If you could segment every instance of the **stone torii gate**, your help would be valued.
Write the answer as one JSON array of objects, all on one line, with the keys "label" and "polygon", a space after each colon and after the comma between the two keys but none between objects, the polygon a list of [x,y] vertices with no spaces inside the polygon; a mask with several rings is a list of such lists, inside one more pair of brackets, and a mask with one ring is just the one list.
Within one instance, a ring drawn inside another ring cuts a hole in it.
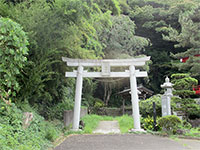
[{"label": "stone torii gate", "polygon": [[[123,77],[130,77],[131,96],[132,108],[133,115],[134,121],[134,130],[138,131],[142,130],[140,124],[140,120],[139,107],[137,89],[137,84],[136,77],[146,77],[148,76],[146,71],[140,71],[135,69],[136,66],[144,66],[146,61],[150,60],[150,57],[146,57],[130,59],[107,59],[103,60],[79,59],[74,59],[63,57],[62,56],[62,60],[67,63],[67,66],[73,66],[78,67],[77,71],[75,70],[72,72],[67,72],[65,73],[65,77],[76,77],[76,83],[75,100],[74,111],[73,126],[73,130],[77,131],[79,128],[80,115],[81,101],[82,91],[83,77],[98,78],[113,78],[118,77],[116,78]],[[129,70],[125,70],[124,72],[111,72],[111,67],[129,67]],[[97,66],[101,67],[101,72],[87,72],[87,70],[84,70],[84,67],[99,67]]]}]

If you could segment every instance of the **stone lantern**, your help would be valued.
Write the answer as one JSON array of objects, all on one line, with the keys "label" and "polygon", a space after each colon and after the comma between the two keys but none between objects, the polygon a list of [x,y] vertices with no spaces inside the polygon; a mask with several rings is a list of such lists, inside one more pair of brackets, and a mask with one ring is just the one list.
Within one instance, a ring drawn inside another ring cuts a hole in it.
[{"label": "stone lantern", "polygon": [[164,96],[163,94],[161,98],[162,100],[162,116],[171,115],[171,104],[170,100],[171,102],[171,97],[173,96],[172,92],[172,88],[173,84],[169,82],[171,81],[169,79],[167,76],[165,79],[165,83],[161,85],[161,89],[162,87],[165,91]]}]

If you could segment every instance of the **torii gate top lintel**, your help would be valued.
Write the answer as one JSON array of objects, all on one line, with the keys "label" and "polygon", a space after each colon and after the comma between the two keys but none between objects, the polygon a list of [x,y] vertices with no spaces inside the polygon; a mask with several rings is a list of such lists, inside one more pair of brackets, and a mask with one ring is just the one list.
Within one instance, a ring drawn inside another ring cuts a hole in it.
[{"label": "torii gate top lintel", "polygon": [[104,59],[100,60],[88,59],[73,59],[65,57],[62,57],[62,60],[67,63],[68,66],[88,66],[86,67],[102,66],[102,64],[107,63],[111,66],[130,66],[132,65],[137,66],[141,66],[145,65],[145,62],[149,60],[150,60],[150,56],[146,57],[137,58],[129,59]]}]

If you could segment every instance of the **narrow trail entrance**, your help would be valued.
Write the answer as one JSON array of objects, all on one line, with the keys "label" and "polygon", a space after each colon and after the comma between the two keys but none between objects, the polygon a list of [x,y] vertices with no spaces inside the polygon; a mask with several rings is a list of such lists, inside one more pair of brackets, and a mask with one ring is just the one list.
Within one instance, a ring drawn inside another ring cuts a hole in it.
[{"label": "narrow trail entrance", "polygon": [[120,132],[118,121],[100,121],[98,126],[96,130],[94,131],[93,132],[93,133],[108,134],[119,134]]}]

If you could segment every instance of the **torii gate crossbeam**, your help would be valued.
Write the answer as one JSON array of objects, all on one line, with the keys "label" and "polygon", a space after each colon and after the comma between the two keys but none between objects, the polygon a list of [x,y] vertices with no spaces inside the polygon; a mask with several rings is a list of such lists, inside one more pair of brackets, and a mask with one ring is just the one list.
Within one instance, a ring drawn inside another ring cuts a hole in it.
[{"label": "torii gate crossbeam", "polygon": [[[67,77],[76,77],[76,83],[75,100],[74,111],[73,126],[73,130],[77,131],[79,128],[80,115],[81,101],[82,91],[83,77],[100,78],[108,78],[113,77],[111,78],[118,77],[130,77],[131,97],[132,105],[132,109],[134,121],[134,129],[138,131],[141,131],[140,122],[139,107],[137,89],[137,84],[136,77],[147,77],[147,73],[148,72],[144,71],[135,70],[135,66],[144,66],[146,61],[150,60],[150,57],[146,57],[130,59],[114,59],[96,60],[92,60],[86,59],[88,60],[80,59],[74,59],[63,57],[62,60],[67,63],[68,66],[76,66],[78,67],[77,71],[70,72],[66,72],[65,75]],[[110,72],[110,68],[112,67],[116,67],[119,66],[129,66],[129,70],[127,70],[124,72]],[[101,72],[88,72],[83,68],[86,67],[95,67],[97,66],[101,66]]]}]

